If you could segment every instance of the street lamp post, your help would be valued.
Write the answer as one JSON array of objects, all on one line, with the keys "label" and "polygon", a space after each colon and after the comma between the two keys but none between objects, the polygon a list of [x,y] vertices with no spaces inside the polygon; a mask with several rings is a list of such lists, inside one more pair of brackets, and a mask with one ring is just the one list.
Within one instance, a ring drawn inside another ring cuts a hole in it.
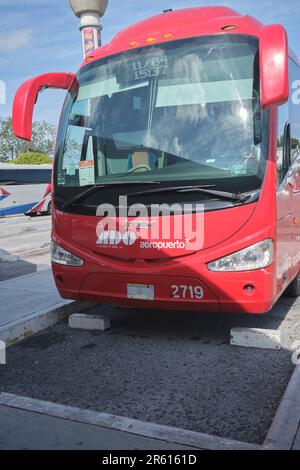
[{"label": "street lamp post", "polygon": [[80,18],[80,30],[82,34],[83,49],[84,57],[86,57],[88,53],[101,46],[101,33],[102,27],[101,23],[100,18],[104,16],[108,4],[108,0],[69,0],[70,5],[76,16]]}]

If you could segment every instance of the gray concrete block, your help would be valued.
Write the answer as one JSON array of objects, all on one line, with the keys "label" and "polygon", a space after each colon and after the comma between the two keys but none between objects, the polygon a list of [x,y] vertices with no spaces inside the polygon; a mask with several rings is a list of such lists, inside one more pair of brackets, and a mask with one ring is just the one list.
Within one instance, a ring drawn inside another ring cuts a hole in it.
[{"label": "gray concrete block", "polygon": [[110,325],[110,320],[108,317],[96,315],[88,314],[74,314],[69,317],[69,327],[74,329],[91,330],[96,330],[105,331],[110,328],[111,324]]},{"label": "gray concrete block", "polygon": [[2,341],[0,339],[0,365],[5,365],[6,363],[6,344]]},{"label": "gray concrete block", "polygon": [[281,349],[281,334],[280,330],[272,330],[253,328],[243,328],[240,327],[231,329],[231,345],[236,346],[252,348],[266,349],[279,350]]}]

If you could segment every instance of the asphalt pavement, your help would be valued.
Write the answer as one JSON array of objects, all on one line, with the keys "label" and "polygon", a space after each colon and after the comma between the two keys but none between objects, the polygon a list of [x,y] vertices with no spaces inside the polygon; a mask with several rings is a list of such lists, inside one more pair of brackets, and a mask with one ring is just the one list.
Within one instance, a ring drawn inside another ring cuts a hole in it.
[{"label": "asphalt pavement", "polygon": [[109,315],[113,328],[105,333],[70,330],[66,322],[57,324],[43,333],[34,336],[7,350],[7,365],[1,368],[1,391],[67,405],[109,413],[247,442],[262,444],[274,417],[294,368],[289,350],[273,351],[230,347],[230,327],[244,322],[234,315],[202,314],[178,312],[124,310],[105,306],[98,308],[99,313]]},{"label": "asphalt pavement", "polygon": [[[292,360],[293,344],[300,339],[300,300],[282,298],[270,313],[264,316],[232,315],[125,309],[103,306],[96,307],[90,312],[109,316],[113,328],[103,333],[73,330],[63,321],[7,349],[7,364],[0,366],[0,391],[50,402],[169,426],[240,441],[262,444],[266,436],[294,369]],[[19,217],[0,220],[0,281],[49,269],[49,243],[51,223],[49,218],[30,219]],[[46,440],[48,426],[50,448],[56,441],[58,448],[65,446],[55,431],[56,426],[71,437],[68,446],[90,448],[85,438],[75,441],[76,428],[54,419],[37,417],[24,412],[0,408],[0,417],[4,432],[0,433],[0,448],[34,448],[34,436],[43,433]],[[21,316],[31,315],[33,307],[39,309],[39,300],[32,291],[30,277],[0,284],[2,317],[16,320]],[[233,327],[263,328],[282,331],[282,349],[278,351],[236,347],[230,346],[230,332]],[[53,282],[49,281],[49,273],[36,274],[40,284],[47,278],[47,289],[39,284],[39,295],[47,296],[49,306],[59,301]],[[23,308],[25,293],[28,298],[28,312]],[[79,435],[84,436],[85,428],[78,425]],[[90,442],[92,448],[97,440],[97,432]],[[27,431],[23,440],[18,428]],[[294,446],[299,446],[299,433]],[[122,445],[135,445],[125,440]]]}]

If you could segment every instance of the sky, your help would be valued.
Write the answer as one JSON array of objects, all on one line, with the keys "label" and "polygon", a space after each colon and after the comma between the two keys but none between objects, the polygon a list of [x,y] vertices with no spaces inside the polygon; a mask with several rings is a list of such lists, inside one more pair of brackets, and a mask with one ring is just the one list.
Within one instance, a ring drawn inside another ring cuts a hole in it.
[{"label": "sky", "polygon": [[[82,53],[81,36],[79,32],[79,21],[74,15],[67,0],[0,0],[0,117],[11,115],[11,110],[14,93],[22,82],[36,75],[55,71],[76,72],[82,60]],[[251,14],[266,24],[275,23],[282,23],[288,31],[290,44],[300,58],[300,0],[242,0],[238,1],[230,0],[118,0],[109,0],[108,8],[103,19],[103,43],[109,42],[118,31],[144,18],[161,13],[165,9],[171,8],[175,9],[198,6],[224,5],[235,9],[243,14]],[[65,92],[54,90],[48,90],[40,96],[35,110],[34,119],[39,120],[45,120],[57,124]],[[4,88],[6,88],[6,104],[2,104]]]}]

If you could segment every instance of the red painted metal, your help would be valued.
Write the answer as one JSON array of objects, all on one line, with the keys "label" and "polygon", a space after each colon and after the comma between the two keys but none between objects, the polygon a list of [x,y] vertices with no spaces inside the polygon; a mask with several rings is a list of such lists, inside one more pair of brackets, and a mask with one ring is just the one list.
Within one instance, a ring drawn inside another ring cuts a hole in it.
[{"label": "red painted metal", "polygon": [[[154,39],[154,44],[194,37],[213,34],[246,34],[257,36],[264,25],[251,16],[242,16],[232,9],[225,7],[199,7],[172,11],[144,20],[125,29],[115,36],[111,42],[88,55],[87,60],[83,62],[82,66],[89,62],[102,58],[108,55],[116,54],[122,51],[132,49],[131,44],[136,43],[135,47],[148,46],[147,39],[150,37]],[[225,32],[223,28],[229,25],[234,25],[235,28]]]},{"label": "red painted metal", "polygon": [[288,100],[289,96],[288,53],[288,39],[286,31],[281,25],[269,25],[271,26],[266,26],[261,30],[259,38],[260,42],[260,62],[261,84],[261,99],[263,107],[269,107],[273,105],[279,105],[283,104]]},{"label": "red painted metal", "polygon": [[32,120],[34,107],[38,94],[42,89],[46,88],[69,89],[75,77],[75,74],[67,73],[50,73],[38,76],[27,81],[18,89],[14,99],[12,115],[14,134],[18,137],[25,140],[31,140],[32,130]]}]

